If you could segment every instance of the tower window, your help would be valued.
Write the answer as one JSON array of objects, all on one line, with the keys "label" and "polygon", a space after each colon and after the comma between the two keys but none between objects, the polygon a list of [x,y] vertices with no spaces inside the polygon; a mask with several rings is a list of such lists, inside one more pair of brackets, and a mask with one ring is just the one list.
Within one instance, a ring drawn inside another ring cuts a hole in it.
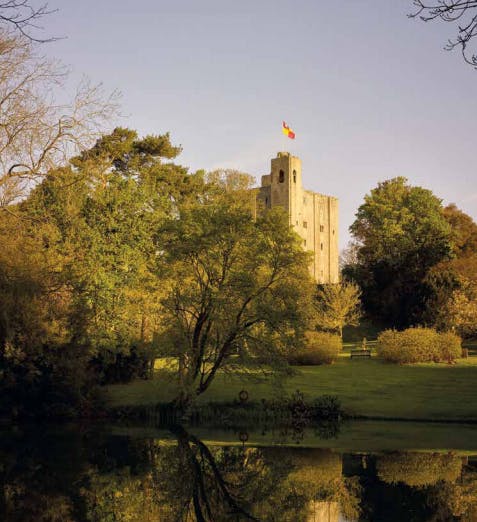
[{"label": "tower window", "polygon": [[323,232],[324,230],[324,226],[322,225],[320,225],[320,232]]},{"label": "tower window", "polygon": [[304,241],[304,245],[306,248],[307,243],[305,239]]},{"label": "tower window", "polygon": [[307,228],[307,223],[305,220],[303,223],[303,228]]},{"label": "tower window", "polygon": [[265,200],[265,205],[268,206],[268,197],[266,197]]},{"label": "tower window", "polygon": [[335,230],[333,228],[332,234],[334,235],[335,234]]},{"label": "tower window", "polygon": [[279,173],[279,183],[283,183],[285,179],[285,175],[283,170],[280,170]]},{"label": "tower window", "polygon": [[320,244],[320,249],[323,250],[323,243]]},{"label": "tower window", "polygon": [[296,183],[296,170],[293,170],[293,182]]}]

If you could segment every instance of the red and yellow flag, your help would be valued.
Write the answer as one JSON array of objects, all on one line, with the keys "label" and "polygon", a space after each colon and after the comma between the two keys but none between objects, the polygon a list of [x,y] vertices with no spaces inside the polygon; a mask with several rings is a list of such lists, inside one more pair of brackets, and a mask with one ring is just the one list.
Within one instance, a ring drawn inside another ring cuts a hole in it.
[{"label": "red and yellow flag", "polygon": [[283,134],[284,134],[291,139],[295,139],[295,134],[288,126],[285,121],[283,121],[282,130]]}]

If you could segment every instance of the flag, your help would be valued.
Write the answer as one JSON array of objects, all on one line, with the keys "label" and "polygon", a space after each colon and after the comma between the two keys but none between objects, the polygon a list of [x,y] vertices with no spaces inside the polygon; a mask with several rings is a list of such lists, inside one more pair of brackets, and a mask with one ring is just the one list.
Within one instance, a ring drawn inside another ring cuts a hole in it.
[{"label": "flag", "polygon": [[283,134],[284,134],[291,139],[295,139],[295,134],[288,126],[285,121],[283,121],[282,130]]}]

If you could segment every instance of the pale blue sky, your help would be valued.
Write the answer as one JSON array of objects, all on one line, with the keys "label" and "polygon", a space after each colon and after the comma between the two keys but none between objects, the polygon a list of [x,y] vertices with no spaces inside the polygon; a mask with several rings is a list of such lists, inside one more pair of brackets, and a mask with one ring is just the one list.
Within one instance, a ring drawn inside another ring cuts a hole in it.
[{"label": "pale blue sky", "polygon": [[[465,65],[457,52],[451,53],[442,50],[447,38],[454,36],[454,28],[447,24],[426,24],[406,18],[413,0],[252,0],[166,0],[49,0],[49,6],[60,10],[44,21],[46,33],[68,38],[43,46],[45,52],[71,66],[74,78],[85,74],[109,88],[121,90],[124,117],[120,124],[139,130],[139,134],[171,132],[173,142],[184,146],[179,161],[193,170],[201,168],[233,167],[257,176],[268,173],[270,158],[285,148],[302,159],[305,188],[339,197],[341,209],[341,248],[349,238],[347,230],[364,195],[381,181],[403,174],[413,183],[432,189],[445,203],[454,202],[477,220],[477,169],[475,160],[477,131],[477,71]],[[285,141],[281,132],[281,120],[287,121],[296,133],[296,141]]]}]

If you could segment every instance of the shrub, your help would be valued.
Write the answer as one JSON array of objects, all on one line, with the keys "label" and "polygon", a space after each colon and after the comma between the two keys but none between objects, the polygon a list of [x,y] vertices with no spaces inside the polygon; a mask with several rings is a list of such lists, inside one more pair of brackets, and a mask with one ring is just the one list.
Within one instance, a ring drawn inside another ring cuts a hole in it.
[{"label": "shrub", "polygon": [[462,351],[460,338],[454,334],[450,333],[439,333],[432,329],[426,328],[410,328],[400,332],[392,330],[386,330],[378,336],[378,354],[384,359],[391,362],[403,364],[407,363],[453,361],[460,356]]},{"label": "shrub", "polygon": [[313,405],[314,409],[314,417],[322,419],[339,419],[342,415],[343,412],[341,402],[337,396],[328,395],[324,395],[316,398]]},{"label": "shrub", "polygon": [[460,477],[462,470],[462,459],[458,456],[450,454],[403,453],[396,453],[382,456],[378,459],[376,468],[378,476],[384,483],[393,484],[403,483],[413,487],[424,487],[437,484],[439,481],[454,482]]},{"label": "shrub", "polygon": [[305,336],[305,343],[304,347],[296,350],[288,356],[288,362],[292,365],[312,365],[331,364],[337,357],[342,348],[341,340],[339,336],[324,332],[308,331]]},{"label": "shrub", "polygon": [[441,360],[448,362],[452,362],[456,359],[462,356],[462,345],[461,338],[457,335],[451,332],[444,332],[439,334],[439,351],[441,356]]}]

